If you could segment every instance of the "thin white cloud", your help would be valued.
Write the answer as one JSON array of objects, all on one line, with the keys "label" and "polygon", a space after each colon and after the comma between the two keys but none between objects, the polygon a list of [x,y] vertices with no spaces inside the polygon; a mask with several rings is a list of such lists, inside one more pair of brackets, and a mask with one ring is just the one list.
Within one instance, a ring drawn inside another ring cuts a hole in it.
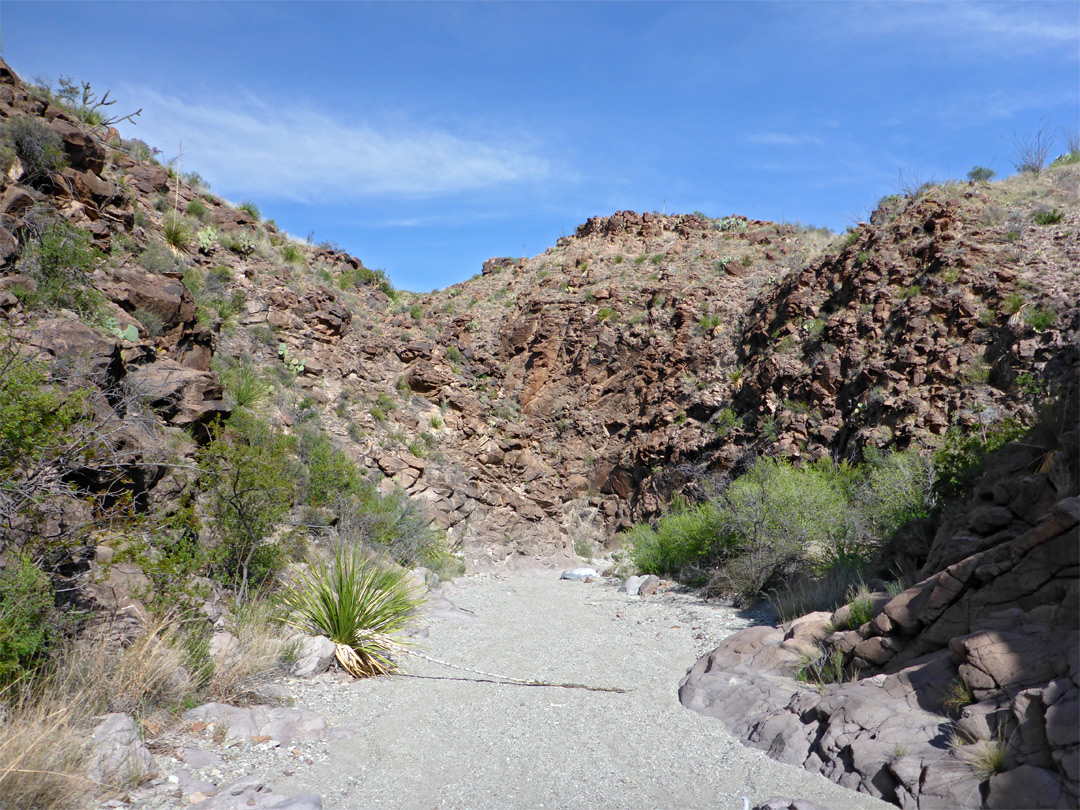
[{"label": "thin white cloud", "polygon": [[1064,46],[1074,55],[1080,36],[1080,29],[1072,4],[1000,3],[951,2],[946,3],[908,2],[904,3],[841,4],[836,20],[842,28],[858,30],[868,34],[889,34],[917,32],[936,38],[943,37],[952,39],[968,48],[993,48],[1008,47],[1014,51]]},{"label": "thin white cloud", "polygon": [[146,101],[138,128],[127,133],[142,138],[172,156],[182,140],[184,155],[182,170],[195,170],[217,186],[252,195],[263,195],[308,202],[356,199],[372,196],[437,197],[515,183],[536,183],[551,175],[551,164],[528,142],[506,138],[475,139],[441,129],[399,123],[384,125],[329,116],[285,101],[272,105],[254,98],[192,102],[141,87],[129,93]]},{"label": "thin white cloud", "polygon": [[825,142],[820,138],[803,134],[795,134],[775,132],[762,132],[749,134],[746,139],[751,143],[766,145],[789,146],[804,146],[808,145],[823,146]]}]

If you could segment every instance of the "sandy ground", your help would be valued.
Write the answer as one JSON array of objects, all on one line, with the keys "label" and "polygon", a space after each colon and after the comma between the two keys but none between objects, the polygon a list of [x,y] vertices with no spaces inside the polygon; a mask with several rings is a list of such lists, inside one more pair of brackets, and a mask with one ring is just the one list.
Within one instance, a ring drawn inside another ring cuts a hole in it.
[{"label": "sandy ground", "polygon": [[699,655],[727,634],[753,621],[733,610],[706,605],[686,594],[640,599],[618,593],[614,584],[561,581],[551,574],[503,578],[490,575],[459,580],[451,599],[468,615],[441,614],[427,618],[429,633],[418,648],[430,656],[514,677],[630,689],[625,693],[500,684],[413,658],[403,659],[408,677],[384,678],[374,682],[300,682],[293,685],[296,699],[338,724],[358,725],[365,730],[353,739],[332,743],[327,761],[304,773],[266,782],[285,796],[310,791],[322,795],[326,810],[353,808],[727,808],[738,810],[776,796],[805,798],[836,810],[891,806],[839,787],[822,777],[778,763],[736,741],[715,721],[682,708],[677,697],[678,682]]}]

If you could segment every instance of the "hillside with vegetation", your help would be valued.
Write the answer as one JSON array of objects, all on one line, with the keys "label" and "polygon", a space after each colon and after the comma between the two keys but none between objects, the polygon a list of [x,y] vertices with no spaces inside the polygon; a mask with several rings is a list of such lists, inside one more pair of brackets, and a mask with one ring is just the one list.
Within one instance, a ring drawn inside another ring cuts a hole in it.
[{"label": "hillside with vegetation", "polygon": [[[260,688],[309,652],[288,622],[333,638],[340,666],[365,675],[390,666],[388,648],[360,649],[355,625],[338,638],[316,618],[319,588],[338,574],[353,582],[377,558],[402,615],[414,605],[400,587],[468,574],[569,568],[587,562],[612,575],[653,574],[738,607],[770,603],[783,625],[735,634],[687,676],[682,699],[774,756],[905,807],[1005,805],[1036,779],[1040,807],[1076,803],[1077,612],[1077,378],[1080,367],[1080,151],[994,182],[977,166],[969,181],[922,185],[881,200],[871,218],[843,232],[741,217],[623,212],[590,219],[539,256],[491,258],[472,279],[429,294],[407,293],[336,245],[291,239],[251,203],[229,204],[184,166],[161,165],[152,146],[119,137],[108,101],[67,80],[57,89],[26,84],[0,63],[0,603],[0,686],[8,706],[0,736],[0,804],[31,807],[82,807],[108,780],[84,733],[102,713],[138,716],[145,737],[166,734],[180,712],[204,701],[257,701]],[[867,701],[862,730],[882,744],[861,748],[839,719],[844,702],[867,684],[887,689],[897,705]],[[761,698],[735,711],[724,677]],[[890,724],[920,731],[892,739]],[[941,784],[960,767],[956,790]],[[944,746],[938,726],[956,731]]]}]

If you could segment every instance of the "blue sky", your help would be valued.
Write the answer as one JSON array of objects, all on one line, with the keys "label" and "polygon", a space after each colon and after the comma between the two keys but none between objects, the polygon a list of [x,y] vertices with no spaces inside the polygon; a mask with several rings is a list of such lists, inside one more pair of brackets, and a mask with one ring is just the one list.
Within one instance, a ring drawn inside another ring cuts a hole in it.
[{"label": "blue sky", "polygon": [[24,78],[70,76],[111,92],[124,112],[143,107],[137,126],[121,128],[173,157],[183,141],[183,171],[199,171],[215,192],[234,201],[250,199],[292,235],[335,241],[405,289],[426,291],[468,278],[489,256],[537,254],[589,217],[624,209],[733,214],[841,228],[867,215],[878,198],[896,190],[899,173],[922,179],[962,178],[975,163],[1012,174],[1010,138],[1047,126],[1057,134],[1080,127],[1080,2],[961,3],[520,3],[54,2],[2,0],[2,57]]}]

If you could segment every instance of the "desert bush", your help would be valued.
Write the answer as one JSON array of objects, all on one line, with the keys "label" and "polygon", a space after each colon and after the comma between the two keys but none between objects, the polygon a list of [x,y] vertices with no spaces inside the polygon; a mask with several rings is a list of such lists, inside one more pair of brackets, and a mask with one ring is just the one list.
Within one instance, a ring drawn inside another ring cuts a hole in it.
[{"label": "desert bush", "polygon": [[33,182],[63,168],[64,160],[63,143],[60,137],[40,118],[32,117],[8,118],[0,131],[0,143],[7,145],[21,163],[29,181]]},{"label": "desert bush", "polygon": [[142,325],[146,332],[151,337],[158,337],[164,332],[164,325],[160,317],[155,313],[147,310],[137,309],[131,315]]},{"label": "desert bush", "polygon": [[1061,222],[1065,215],[1062,210],[1055,208],[1051,210],[1043,210],[1036,213],[1033,220],[1038,224],[1044,226],[1054,224]]},{"label": "desert bush", "polygon": [[249,200],[241,201],[237,207],[237,208],[246,212],[258,222],[261,218],[261,214],[257,205],[253,202]]},{"label": "desert bush", "polygon": [[104,297],[89,285],[89,277],[102,254],[94,247],[89,233],[64,221],[47,219],[26,228],[27,245],[19,261],[19,271],[33,278],[37,285],[37,291],[24,297],[24,304],[31,306],[40,305],[52,309],[66,308],[91,321],[97,317],[104,303]]},{"label": "desert bush", "polygon": [[207,213],[207,207],[200,199],[193,199],[188,203],[187,212],[190,215],[200,219]]},{"label": "desert bush", "polygon": [[16,684],[26,679],[33,670],[43,662],[51,646],[57,639],[57,629],[53,619],[53,591],[48,579],[26,556],[16,555],[0,572],[0,689],[10,689]]},{"label": "desert bush", "polygon": [[413,623],[422,598],[411,589],[404,569],[371,563],[361,549],[339,547],[330,561],[312,561],[310,568],[286,594],[285,599],[292,612],[290,622],[304,631],[326,636],[337,645],[335,656],[342,668],[355,677],[366,677],[394,672],[397,668],[390,655],[403,644],[395,635]]},{"label": "desert bush", "polygon": [[1040,332],[1050,328],[1057,321],[1057,314],[1053,310],[1040,308],[1027,312],[1024,317],[1024,321],[1034,329]]},{"label": "desert bush", "polygon": [[179,250],[185,249],[191,240],[192,236],[191,230],[185,221],[175,216],[164,221],[162,232],[166,242],[173,247]]},{"label": "desert bush", "polygon": [[179,263],[177,255],[162,243],[155,241],[148,244],[139,256],[138,263],[150,273],[159,273],[176,272],[179,268]]},{"label": "desert bush", "polygon": [[218,534],[217,543],[211,550],[211,570],[219,579],[235,587],[240,602],[244,601],[248,584],[262,585],[277,574],[285,560],[285,551],[280,545],[270,542],[270,537],[292,507],[295,483],[290,461],[292,440],[244,409],[233,414],[228,423],[198,454],[198,460],[209,485],[209,507]]},{"label": "desert bush", "polygon": [[333,447],[329,437],[323,430],[309,427],[301,430],[297,447],[300,457],[307,469],[307,479],[303,502],[316,507],[333,505],[342,497],[359,495],[362,488],[362,479],[356,467],[343,452]]},{"label": "desert bush", "polygon": [[796,680],[806,683],[822,686],[828,684],[844,682],[847,678],[844,667],[843,653],[838,650],[828,652],[820,648],[813,652],[802,656],[795,674]]},{"label": "desert bush", "polygon": [[688,568],[702,569],[716,552],[716,545],[725,525],[717,505],[711,503],[704,503],[695,506],[676,508],[661,517],[654,528],[646,524],[637,524],[623,534],[624,541],[629,546],[631,559],[639,571],[665,576],[681,575]]},{"label": "desert bush", "polygon": [[991,168],[975,165],[967,174],[967,180],[982,183],[989,182],[997,173]]},{"label": "desert bush", "polygon": [[217,369],[225,391],[227,403],[234,409],[238,408],[255,409],[266,400],[272,388],[250,357],[243,357],[227,362]]},{"label": "desert bush", "polygon": [[1014,132],[1011,140],[1014,150],[1013,164],[1018,172],[1038,174],[1045,166],[1052,148],[1053,136],[1048,127],[1042,126],[1037,130],[1019,136]]},{"label": "desert bush", "polygon": [[934,475],[934,493],[939,498],[951,498],[960,492],[966,483],[970,481],[978,470],[988,454],[1014,440],[1024,433],[1025,427],[1016,419],[1009,418],[997,423],[969,428],[954,426],[947,431],[943,441],[935,450],[931,457]]},{"label": "desert bush", "polygon": [[302,262],[304,257],[300,248],[293,244],[289,243],[281,247],[280,253],[282,260],[289,264],[296,264]]}]

